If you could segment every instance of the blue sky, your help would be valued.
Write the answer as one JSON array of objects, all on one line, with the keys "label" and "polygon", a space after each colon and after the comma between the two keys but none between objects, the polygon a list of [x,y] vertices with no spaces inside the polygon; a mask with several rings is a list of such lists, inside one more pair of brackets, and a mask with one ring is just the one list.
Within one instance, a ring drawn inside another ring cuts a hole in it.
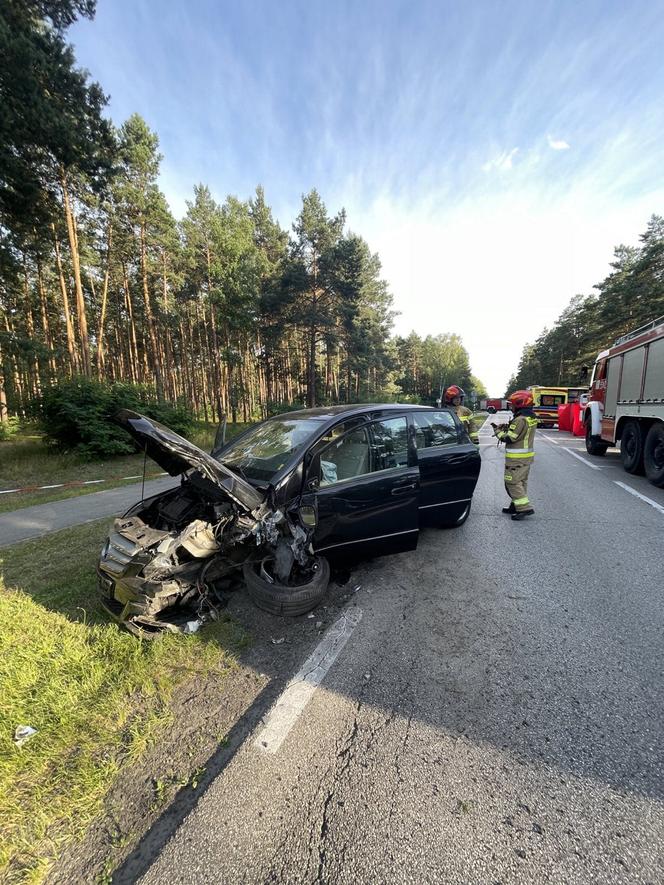
[{"label": "blue sky", "polygon": [[229,192],[246,198],[260,182],[281,223],[289,224],[297,212],[301,194],[316,186],[332,212],[345,205],[350,225],[379,253],[399,311],[396,332],[458,332],[468,347],[474,372],[497,394],[501,394],[524,345],[557,316],[573,294],[587,291],[608,272],[614,244],[636,241],[652,212],[664,213],[664,2],[454,2],[310,0],[306,2],[205,2],[201,0],[99,0],[96,20],[80,22],[69,31],[78,59],[111,96],[109,111],[117,125],[137,110],[158,133],[164,158],[161,183],[175,213],[180,216],[196,182],[207,183],[219,200]]}]

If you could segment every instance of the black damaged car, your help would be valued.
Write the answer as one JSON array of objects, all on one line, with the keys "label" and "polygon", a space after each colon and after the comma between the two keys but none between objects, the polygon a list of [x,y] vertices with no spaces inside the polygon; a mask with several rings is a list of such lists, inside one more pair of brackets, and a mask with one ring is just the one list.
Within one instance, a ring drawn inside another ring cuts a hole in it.
[{"label": "black damaged car", "polygon": [[480,468],[480,455],[453,411],[419,406],[374,404],[328,407],[297,411],[265,420],[208,454],[171,430],[135,412],[123,411],[114,418],[165,471],[181,478],[180,486],[135,504],[115,525],[101,553],[98,570],[100,588],[106,608],[136,634],[152,636],[164,629],[191,633],[215,615],[217,601],[240,570],[248,591],[257,605],[276,614],[299,615],[314,607],[324,595],[330,576],[329,560],[369,557],[415,549],[421,526],[459,527],[467,520]]}]

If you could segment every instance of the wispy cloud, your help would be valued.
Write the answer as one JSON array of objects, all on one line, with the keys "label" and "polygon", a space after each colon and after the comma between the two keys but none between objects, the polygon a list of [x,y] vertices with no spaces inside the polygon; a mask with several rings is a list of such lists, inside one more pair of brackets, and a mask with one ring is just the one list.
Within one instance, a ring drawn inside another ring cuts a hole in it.
[{"label": "wispy cloud", "polygon": [[557,151],[567,150],[571,147],[566,141],[561,139],[557,139],[553,137],[549,134],[547,137],[548,143],[550,148]]},{"label": "wispy cloud", "polygon": [[493,170],[499,170],[504,171],[512,169],[513,165],[513,161],[519,150],[517,146],[508,151],[505,151],[496,157],[488,161],[482,165],[482,171],[489,172]]}]

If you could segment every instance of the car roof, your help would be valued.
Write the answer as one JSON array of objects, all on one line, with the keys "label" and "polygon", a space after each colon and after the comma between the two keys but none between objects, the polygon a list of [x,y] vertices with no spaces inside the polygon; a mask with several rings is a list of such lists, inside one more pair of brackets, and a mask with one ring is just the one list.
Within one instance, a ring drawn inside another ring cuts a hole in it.
[{"label": "car roof", "polygon": [[268,420],[291,419],[317,419],[323,421],[346,415],[350,416],[367,412],[399,411],[401,414],[405,411],[419,411],[432,409],[435,407],[422,405],[385,403],[341,404],[340,405],[319,407],[286,412],[273,416]]}]

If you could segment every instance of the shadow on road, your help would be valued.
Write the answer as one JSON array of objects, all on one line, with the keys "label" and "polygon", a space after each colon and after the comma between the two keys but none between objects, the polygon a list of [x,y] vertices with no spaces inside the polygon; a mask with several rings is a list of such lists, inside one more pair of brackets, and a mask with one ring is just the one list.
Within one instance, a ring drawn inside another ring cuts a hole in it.
[{"label": "shadow on road", "polygon": [[[417,551],[373,562],[355,572],[350,588],[359,580],[366,586],[355,598],[337,587],[325,619],[328,626],[342,606],[360,601],[366,615],[350,643],[361,648],[361,660],[372,675],[369,685],[356,673],[351,677],[342,663],[331,670],[325,682],[326,691],[342,694],[354,702],[423,723],[433,731],[504,751],[516,766],[544,767],[556,773],[562,785],[574,777],[604,784],[619,792],[663,799],[661,735],[662,669],[661,610],[649,580],[633,584],[626,595],[619,579],[607,584],[600,576],[585,578],[582,593],[577,575],[562,568],[555,548],[539,547],[538,569],[520,569],[517,562],[503,574],[495,572],[505,543],[500,516],[475,514],[475,532],[425,531]],[[287,623],[258,612],[251,628],[258,636],[256,647],[245,656],[245,663],[266,673],[271,679],[207,762],[205,776],[196,791],[185,787],[114,874],[114,883],[135,882],[148,868],[215,778],[226,768],[317,640],[301,618]],[[276,652],[268,636],[286,635],[286,657]],[[478,531],[485,540],[481,551],[474,544]]]}]

